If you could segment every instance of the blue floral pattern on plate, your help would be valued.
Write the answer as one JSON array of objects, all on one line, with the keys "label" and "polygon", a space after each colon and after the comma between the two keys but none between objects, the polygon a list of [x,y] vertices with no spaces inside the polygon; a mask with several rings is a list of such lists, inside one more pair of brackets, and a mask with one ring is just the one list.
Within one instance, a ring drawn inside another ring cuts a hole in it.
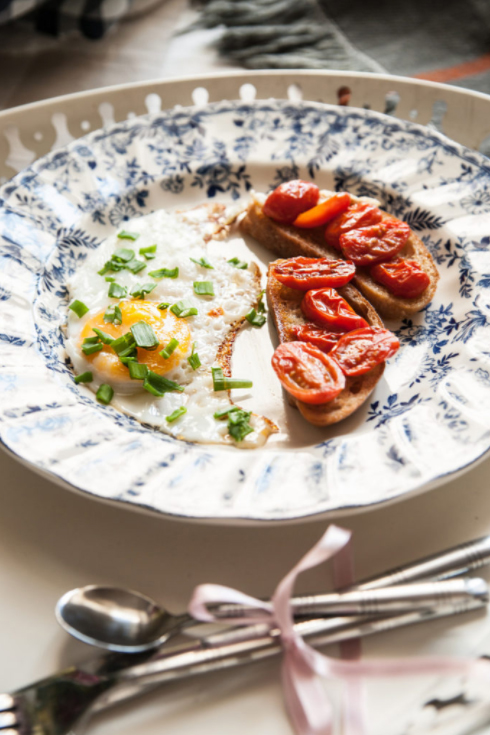
[{"label": "blue floral pattern on plate", "polygon": [[[317,104],[264,101],[251,104],[223,102],[198,109],[180,109],[127,121],[97,132],[39,160],[0,189],[0,437],[4,446],[39,470],[86,493],[167,514],[224,521],[276,521],[364,508],[431,487],[482,458],[490,447],[490,165],[488,160],[425,128],[368,111]],[[126,221],[161,207],[183,208],[204,199],[239,200],[253,187],[264,188],[298,176],[315,179],[321,186],[379,198],[384,209],[407,221],[429,247],[442,274],[436,298],[422,313],[389,326],[397,331],[403,347],[385,371],[385,378],[353,423],[342,424],[314,444],[287,451],[273,446],[250,452],[181,442],[141,424],[112,408],[97,404],[86,387],[74,385],[64,350],[62,330],[68,302],[67,282],[101,240]]]}]

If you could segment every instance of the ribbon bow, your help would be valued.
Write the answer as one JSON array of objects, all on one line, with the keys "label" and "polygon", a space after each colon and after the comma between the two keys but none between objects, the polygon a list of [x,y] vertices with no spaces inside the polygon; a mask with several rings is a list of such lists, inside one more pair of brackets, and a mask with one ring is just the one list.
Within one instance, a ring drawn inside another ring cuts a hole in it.
[{"label": "ribbon bow", "polygon": [[[195,619],[205,622],[227,622],[236,625],[263,622],[279,629],[283,652],[282,676],[285,704],[297,735],[332,735],[333,711],[320,678],[343,679],[347,685],[348,698],[343,708],[344,732],[348,735],[362,735],[365,731],[362,713],[360,690],[357,685],[360,676],[383,676],[425,674],[472,674],[490,676],[490,668],[487,661],[471,659],[455,659],[436,657],[358,661],[344,661],[325,656],[308,645],[296,631],[290,602],[295,582],[299,574],[333,557],[336,580],[342,587],[352,583],[352,558],[349,547],[351,532],[331,524],[317,543],[278,584],[270,603],[249,596],[235,589],[221,585],[205,584],[196,587],[189,604],[189,612]],[[234,603],[249,606],[262,611],[264,615],[223,617],[212,615],[207,604]]]}]

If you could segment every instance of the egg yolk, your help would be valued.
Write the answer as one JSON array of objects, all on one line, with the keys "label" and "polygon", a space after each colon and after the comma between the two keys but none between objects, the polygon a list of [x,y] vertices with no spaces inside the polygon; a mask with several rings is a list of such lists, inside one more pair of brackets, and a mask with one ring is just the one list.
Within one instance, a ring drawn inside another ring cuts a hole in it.
[{"label": "egg yolk", "polygon": [[[150,370],[163,375],[179,365],[190,351],[191,337],[190,329],[185,319],[179,318],[168,310],[160,311],[155,303],[132,300],[122,301],[119,305],[122,315],[122,325],[116,325],[104,322],[103,317],[105,311],[101,311],[95,315],[85,324],[80,336],[80,349],[85,338],[94,336],[93,327],[99,329],[115,338],[119,337],[130,331],[130,327],[140,321],[146,322],[153,330],[159,342],[158,347],[152,351],[137,347],[138,362],[146,364]],[[130,380],[128,369],[120,360],[118,356],[109,345],[104,345],[101,351],[84,357],[92,362],[94,369],[106,376],[107,380]],[[159,354],[172,338],[176,339],[179,344],[169,358],[165,359]]]}]

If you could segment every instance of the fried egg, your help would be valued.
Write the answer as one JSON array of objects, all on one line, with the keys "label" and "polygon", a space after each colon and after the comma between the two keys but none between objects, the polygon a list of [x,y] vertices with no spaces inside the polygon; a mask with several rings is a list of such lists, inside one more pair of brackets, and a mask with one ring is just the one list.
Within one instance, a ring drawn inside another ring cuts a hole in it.
[{"label": "fried egg", "polygon": [[[76,373],[92,372],[93,380],[85,385],[96,393],[101,384],[109,384],[114,392],[111,405],[136,418],[178,438],[198,442],[232,444],[244,448],[260,446],[276,428],[268,419],[252,414],[249,422],[253,431],[237,443],[229,434],[227,421],[213,417],[233,406],[227,391],[214,391],[211,367],[222,367],[227,373],[233,341],[248,312],[257,304],[261,289],[259,268],[252,262],[241,268],[229,262],[235,254],[230,250],[229,258],[209,254],[207,241],[218,228],[215,208],[200,207],[185,213],[156,212],[124,223],[124,231],[138,236],[136,240],[124,239],[115,234],[105,240],[97,250],[87,258],[69,284],[70,301],[80,300],[89,310],[81,317],[69,310],[65,346]],[[136,360],[154,373],[176,383],[182,390],[173,390],[160,397],[153,395],[144,388],[144,380],[131,379],[128,367],[109,344],[102,341],[94,354],[84,354],[84,340],[96,337],[95,329],[104,333],[106,340],[126,336],[138,321],[148,324],[159,343],[153,350],[136,346]],[[135,259],[145,263],[145,268],[136,274],[126,268],[104,272],[104,266],[120,248],[133,251]],[[185,317],[173,312],[171,307],[183,300],[188,308],[197,309],[197,314]],[[211,282],[214,295],[198,295],[193,285],[200,281]],[[107,321],[107,309],[118,305],[122,323]],[[121,298],[111,298],[108,293],[113,283],[123,289]],[[162,349],[176,342],[178,346],[167,356],[162,356]],[[196,370],[188,359],[193,354],[198,354],[200,365]],[[138,251],[149,247],[153,250],[148,261]],[[141,285],[154,284],[153,289],[141,297]],[[166,419],[179,409],[186,409],[179,417],[170,422]],[[162,270],[178,273],[176,277],[162,276]],[[206,269],[204,261],[213,267]]]}]

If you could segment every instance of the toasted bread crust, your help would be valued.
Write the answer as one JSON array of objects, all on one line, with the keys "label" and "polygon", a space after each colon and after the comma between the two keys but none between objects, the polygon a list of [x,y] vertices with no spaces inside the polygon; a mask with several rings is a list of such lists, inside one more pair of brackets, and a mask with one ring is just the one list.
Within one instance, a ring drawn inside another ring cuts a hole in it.
[{"label": "toasted bread crust", "polygon": [[[241,230],[255,238],[268,249],[285,259],[301,255],[307,257],[330,257],[336,259],[341,257],[337,251],[326,243],[324,236],[324,227],[302,230],[275,222],[264,214],[261,206],[255,201],[249,207],[245,216],[240,223]],[[353,283],[364,295],[381,315],[387,318],[404,318],[416,313],[426,306],[433,298],[439,277],[434,261],[423,243],[412,231],[409,239],[398,256],[415,260],[430,278],[430,284],[420,297],[412,299],[406,299],[395,296],[371,277],[367,268],[357,268]]]},{"label": "toasted bread crust", "polygon": [[[327,426],[338,422],[352,414],[368,397],[383,374],[384,363],[377,366],[364,375],[346,378],[346,385],[343,391],[334,399],[325,404],[313,405],[299,401],[287,393],[289,403],[297,407],[305,419],[316,426]],[[303,315],[300,306],[304,293],[284,286],[272,276],[270,266],[266,291],[268,304],[276,326],[281,343],[296,340],[291,327],[309,323]],[[337,290],[357,313],[367,320],[370,326],[382,328],[383,323],[373,307],[353,285],[349,284]],[[279,260],[274,263],[283,262]]]}]

